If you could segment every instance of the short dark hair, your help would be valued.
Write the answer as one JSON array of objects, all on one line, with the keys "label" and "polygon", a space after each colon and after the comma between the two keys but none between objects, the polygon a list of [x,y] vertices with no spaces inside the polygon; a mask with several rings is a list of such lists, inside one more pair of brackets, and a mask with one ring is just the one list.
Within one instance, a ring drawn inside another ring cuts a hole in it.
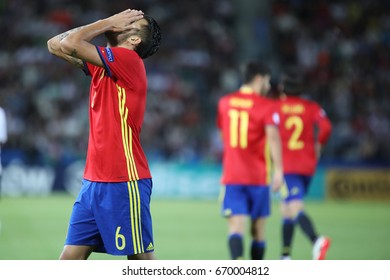
[{"label": "short dark hair", "polygon": [[243,83],[248,83],[252,81],[256,75],[260,75],[264,76],[266,75],[270,75],[271,72],[269,67],[266,65],[260,62],[254,61],[250,61],[245,64],[242,69]]},{"label": "short dark hair", "polygon": [[144,59],[156,53],[159,48],[161,44],[162,37],[160,28],[156,21],[150,16],[144,14],[144,18],[148,24],[142,26],[139,34],[141,38],[141,43],[136,46],[135,50],[140,57]]},{"label": "short dark hair", "polygon": [[282,86],[283,92],[287,95],[292,95],[297,96],[301,94],[303,90],[303,77],[301,73],[298,68],[294,67],[290,67],[285,70],[281,77],[280,83]]}]

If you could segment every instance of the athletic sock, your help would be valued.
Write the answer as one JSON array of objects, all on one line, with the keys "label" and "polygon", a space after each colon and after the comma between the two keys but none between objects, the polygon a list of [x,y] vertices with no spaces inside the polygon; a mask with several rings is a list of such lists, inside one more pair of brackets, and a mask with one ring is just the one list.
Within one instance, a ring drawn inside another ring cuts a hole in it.
[{"label": "athletic sock", "polygon": [[318,236],[315,231],[314,227],[309,217],[303,212],[303,211],[299,213],[296,219],[299,225],[303,231],[312,242],[313,243],[315,242]]},{"label": "athletic sock", "polygon": [[291,252],[291,247],[294,231],[294,227],[295,225],[293,220],[285,218],[283,221],[282,230],[282,242],[283,240],[282,256],[290,256]]},{"label": "athletic sock", "polygon": [[228,240],[231,257],[231,259],[235,260],[238,259],[242,259],[243,257],[243,237],[239,234],[233,234],[231,235],[230,235]]},{"label": "athletic sock", "polygon": [[265,252],[266,245],[265,241],[252,241],[251,250],[251,259],[254,260],[262,260],[264,256]]}]

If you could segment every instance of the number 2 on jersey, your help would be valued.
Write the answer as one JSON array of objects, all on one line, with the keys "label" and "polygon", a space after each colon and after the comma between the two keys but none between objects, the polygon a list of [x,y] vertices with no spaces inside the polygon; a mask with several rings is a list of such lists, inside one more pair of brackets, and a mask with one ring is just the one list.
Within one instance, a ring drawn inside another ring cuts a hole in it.
[{"label": "number 2 on jersey", "polygon": [[285,128],[288,130],[294,129],[293,130],[288,142],[288,148],[291,150],[298,150],[303,149],[304,145],[303,141],[299,139],[302,133],[304,126],[302,118],[298,116],[291,116],[289,117],[288,117],[285,123]]},{"label": "number 2 on jersey", "polygon": [[238,146],[242,149],[243,149],[247,148],[248,144],[248,132],[249,118],[249,114],[247,111],[234,109],[230,109],[228,113],[230,121],[230,146],[233,148],[237,148]]}]

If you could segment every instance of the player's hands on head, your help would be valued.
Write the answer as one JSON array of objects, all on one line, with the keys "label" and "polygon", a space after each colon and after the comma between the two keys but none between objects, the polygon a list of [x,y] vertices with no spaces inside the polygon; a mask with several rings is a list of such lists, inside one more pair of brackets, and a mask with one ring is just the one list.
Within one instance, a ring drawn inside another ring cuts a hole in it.
[{"label": "player's hands on head", "polygon": [[143,18],[144,13],[142,11],[138,10],[130,9],[126,9],[128,10],[123,11],[108,18],[109,22],[112,27],[112,32],[122,32],[131,29],[131,24],[134,22],[139,20]]}]

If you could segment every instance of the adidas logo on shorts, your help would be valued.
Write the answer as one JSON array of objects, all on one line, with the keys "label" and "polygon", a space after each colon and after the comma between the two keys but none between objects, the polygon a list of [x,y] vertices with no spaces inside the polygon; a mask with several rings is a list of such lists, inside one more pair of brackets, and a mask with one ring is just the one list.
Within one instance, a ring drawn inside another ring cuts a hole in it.
[{"label": "adidas logo on shorts", "polygon": [[146,250],[149,251],[153,250],[154,248],[154,246],[152,242],[148,245],[148,246]]}]

